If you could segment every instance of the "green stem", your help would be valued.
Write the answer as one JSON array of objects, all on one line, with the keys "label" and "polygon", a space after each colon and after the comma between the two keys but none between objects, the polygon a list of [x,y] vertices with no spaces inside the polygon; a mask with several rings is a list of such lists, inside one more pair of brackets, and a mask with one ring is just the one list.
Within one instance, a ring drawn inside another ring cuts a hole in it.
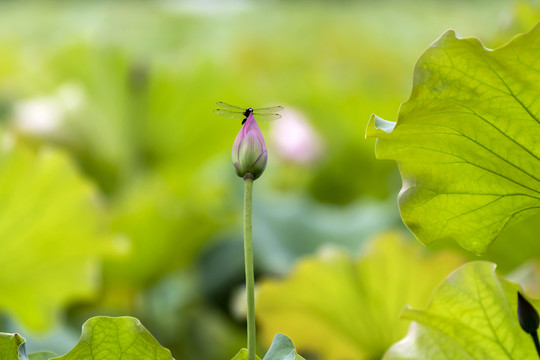
[{"label": "green stem", "polygon": [[252,233],[252,196],[253,178],[247,175],[244,179],[244,245],[245,267],[246,283],[247,305],[247,331],[248,353],[248,360],[256,360],[256,339],[255,316],[254,291],[254,273],[253,256]]},{"label": "green stem", "polygon": [[539,357],[540,359],[540,343],[539,341],[537,332],[535,332],[531,334],[533,341],[535,345],[536,350]]}]

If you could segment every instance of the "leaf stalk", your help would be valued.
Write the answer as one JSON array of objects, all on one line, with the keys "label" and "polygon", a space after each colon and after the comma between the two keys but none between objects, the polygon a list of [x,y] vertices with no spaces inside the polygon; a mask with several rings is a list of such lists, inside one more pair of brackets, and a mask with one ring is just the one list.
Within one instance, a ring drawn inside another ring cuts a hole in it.
[{"label": "leaf stalk", "polygon": [[535,332],[531,334],[531,336],[535,345],[536,351],[540,359],[540,344],[537,332]]}]

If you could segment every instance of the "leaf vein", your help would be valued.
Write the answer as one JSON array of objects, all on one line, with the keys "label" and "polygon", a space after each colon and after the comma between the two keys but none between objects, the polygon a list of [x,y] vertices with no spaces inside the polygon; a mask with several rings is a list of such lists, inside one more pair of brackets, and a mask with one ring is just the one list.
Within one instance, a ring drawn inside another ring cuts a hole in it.
[{"label": "leaf vein", "polygon": [[457,158],[461,160],[466,164],[473,166],[499,177],[503,178],[515,184],[531,191],[535,193],[540,194],[540,190],[535,189],[530,187],[515,180],[503,174],[497,172],[488,168],[475,163],[471,162],[464,158],[456,154],[448,152],[441,150],[425,147],[419,146],[410,146],[410,148],[416,148],[431,151],[437,152]]}]

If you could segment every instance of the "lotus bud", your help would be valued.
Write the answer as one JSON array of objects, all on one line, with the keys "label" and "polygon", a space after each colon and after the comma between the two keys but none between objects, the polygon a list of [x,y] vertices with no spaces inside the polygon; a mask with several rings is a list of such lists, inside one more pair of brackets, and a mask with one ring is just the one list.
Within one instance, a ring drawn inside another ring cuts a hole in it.
[{"label": "lotus bud", "polygon": [[250,177],[254,180],[260,177],[266,168],[268,155],[264,139],[259,127],[252,113],[250,111],[247,117],[245,123],[238,134],[234,142],[232,150],[232,161],[237,175],[243,178]]},{"label": "lotus bud", "polygon": [[519,291],[518,293],[518,304],[517,309],[518,315],[518,319],[521,326],[524,331],[530,334],[536,334],[538,328],[540,323],[540,319],[538,313],[532,304],[531,305]]}]

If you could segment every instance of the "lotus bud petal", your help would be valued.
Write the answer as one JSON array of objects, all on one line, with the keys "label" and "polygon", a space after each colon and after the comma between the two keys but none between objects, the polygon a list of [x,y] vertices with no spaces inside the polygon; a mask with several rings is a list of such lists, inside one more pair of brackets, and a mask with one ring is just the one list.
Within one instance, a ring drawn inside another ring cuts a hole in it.
[{"label": "lotus bud petal", "polygon": [[268,155],[264,139],[259,127],[252,113],[250,113],[247,118],[245,123],[238,134],[234,142],[232,150],[232,161],[236,172],[238,176],[243,178],[248,177],[252,177],[254,180],[261,176],[266,167]]},{"label": "lotus bud petal", "polygon": [[521,326],[524,331],[530,334],[534,334],[536,333],[540,323],[540,319],[538,313],[531,303],[529,303],[525,297],[518,292],[518,305],[517,309],[518,315],[518,319]]}]

